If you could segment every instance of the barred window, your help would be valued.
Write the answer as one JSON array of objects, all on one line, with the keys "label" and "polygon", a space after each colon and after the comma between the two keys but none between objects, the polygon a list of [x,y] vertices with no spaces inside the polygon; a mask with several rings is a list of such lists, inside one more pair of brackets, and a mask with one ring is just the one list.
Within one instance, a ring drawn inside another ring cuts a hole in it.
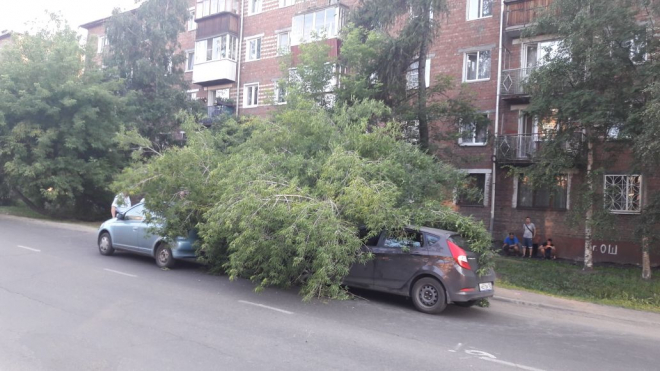
[{"label": "barred window", "polygon": [[604,191],[605,203],[606,209],[613,213],[639,213],[641,209],[641,175],[605,175]]}]

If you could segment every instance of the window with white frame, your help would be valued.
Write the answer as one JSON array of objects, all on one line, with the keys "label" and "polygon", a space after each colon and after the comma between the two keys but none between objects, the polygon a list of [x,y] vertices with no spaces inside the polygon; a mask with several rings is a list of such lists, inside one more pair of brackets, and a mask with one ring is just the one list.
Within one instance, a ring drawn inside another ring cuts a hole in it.
[{"label": "window with white frame", "polygon": [[197,95],[198,89],[190,89],[192,90],[187,90],[187,95],[190,100],[195,100],[197,99]]},{"label": "window with white frame", "polygon": [[[409,90],[413,89],[417,89],[419,84],[418,78],[419,72],[419,61],[417,61],[412,63],[406,73],[406,88]],[[427,58],[425,66],[425,87],[429,88],[430,84],[430,78],[431,58]]]},{"label": "window with white frame", "polygon": [[315,35],[319,37],[333,38],[337,37],[343,23],[344,13],[344,8],[340,7],[331,7],[309,13],[297,15],[293,18],[293,22],[291,36],[291,45],[298,45],[301,43],[312,41]]},{"label": "window with white frame", "polygon": [[478,19],[492,16],[492,10],[493,0],[467,0],[467,19],[470,20]]},{"label": "window with white frame", "polygon": [[103,35],[99,36],[98,35],[97,53],[99,54],[103,52],[105,48],[108,44],[108,41],[107,36]]},{"label": "window with white frame", "polygon": [[642,202],[641,187],[642,179],[641,175],[605,175],[604,184],[604,188],[605,208],[612,213],[640,213]]},{"label": "window with white frame", "polygon": [[262,10],[262,0],[248,0],[249,2],[248,10],[248,14],[256,14],[261,12]]},{"label": "window with white frame", "polygon": [[463,81],[467,82],[474,81],[490,80],[491,68],[491,50],[484,50],[482,51],[469,52],[465,53],[465,60],[464,77]]},{"label": "window with white frame", "polygon": [[246,60],[248,61],[252,61],[261,59],[261,45],[262,37],[257,37],[259,38],[255,38],[247,40],[247,45]]},{"label": "window with white frame", "polygon": [[[487,129],[487,125],[481,122],[473,121],[474,122],[459,123],[459,131],[460,135],[459,140],[459,144],[463,146],[482,146],[486,144],[488,134]],[[483,116],[487,118],[486,114]]]},{"label": "window with white frame", "polygon": [[282,32],[277,34],[277,55],[284,55],[289,54],[290,50],[290,32]]},{"label": "window with white frame", "polygon": [[202,18],[214,14],[224,12],[231,12],[238,13],[238,0],[197,0],[196,15],[197,18]]},{"label": "window with white frame", "polygon": [[278,105],[287,103],[286,98],[286,86],[284,82],[285,81],[281,81],[276,83],[275,88],[275,95],[274,100],[275,104],[279,104]]},{"label": "window with white frame", "polygon": [[237,48],[238,42],[236,36],[229,34],[224,35],[204,40],[197,41],[194,55],[195,59],[195,63],[202,63],[208,61],[225,59],[236,60],[237,54]]},{"label": "window with white frame", "polygon": [[295,0],[279,0],[279,6],[280,8],[285,7],[292,5],[297,1]]},{"label": "window with white frame", "polygon": [[194,50],[192,51],[187,51],[186,54],[185,67],[185,71],[192,71],[194,67],[195,60],[194,58],[195,54]]},{"label": "window with white frame", "polygon": [[254,107],[258,106],[259,83],[249,84],[244,85],[244,98],[243,107]]},{"label": "window with white frame", "polygon": [[195,8],[190,8],[189,11],[189,18],[187,24],[187,30],[190,31],[194,30],[197,28],[197,24],[195,21]]},{"label": "window with white frame", "polygon": [[488,186],[490,181],[491,173],[489,170],[467,170],[463,189],[458,192],[456,199],[456,204],[462,206],[488,206]]}]

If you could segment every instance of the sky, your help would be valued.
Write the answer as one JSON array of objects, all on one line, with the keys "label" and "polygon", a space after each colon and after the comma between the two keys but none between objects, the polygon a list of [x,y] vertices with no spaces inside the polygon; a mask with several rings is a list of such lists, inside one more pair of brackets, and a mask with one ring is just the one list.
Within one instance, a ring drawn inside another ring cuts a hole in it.
[{"label": "sky", "polygon": [[38,20],[41,24],[46,18],[46,11],[61,13],[64,19],[67,20],[72,28],[76,29],[81,25],[92,21],[110,16],[114,8],[129,9],[135,7],[135,0],[0,0],[0,32],[7,30],[18,32],[24,32],[30,30],[30,26],[26,25],[27,22]]}]

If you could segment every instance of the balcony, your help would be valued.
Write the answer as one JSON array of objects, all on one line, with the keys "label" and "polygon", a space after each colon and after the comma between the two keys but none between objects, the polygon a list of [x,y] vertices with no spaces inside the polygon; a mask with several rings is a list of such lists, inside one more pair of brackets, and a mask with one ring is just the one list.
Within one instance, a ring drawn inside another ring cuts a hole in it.
[{"label": "balcony", "polygon": [[525,91],[524,86],[529,76],[534,70],[534,68],[520,68],[518,69],[511,69],[502,71],[501,91],[500,92],[504,99],[518,98],[523,97],[528,97],[529,93]]},{"label": "balcony", "polygon": [[236,79],[236,61],[229,59],[222,59],[218,60],[212,60],[194,64],[193,75],[193,83],[203,86],[222,84],[234,82]]},{"label": "balcony", "polygon": [[543,12],[547,10],[554,0],[514,0],[506,2],[506,9],[505,30],[510,37],[519,37],[523,29],[534,23]]},{"label": "balcony", "polygon": [[[497,162],[501,164],[530,164],[534,161],[534,157],[539,150],[545,145],[551,144],[555,137],[552,131],[541,134],[525,134],[503,135],[497,137],[495,143],[497,150]],[[580,132],[576,132],[562,139],[560,150],[577,155],[583,147],[585,141],[584,134]]]},{"label": "balcony", "polygon": [[235,112],[235,105],[233,104],[222,104],[224,105],[209,106],[207,107],[208,113],[208,117],[212,119],[219,116],[227,114],[228,115],[233,115]]},{"label": "balcony", "polygon": [[538,134],[519,134],[515,135],[506,135],[498,136],[495,142],[497,150],[497,161],[500,163],[531,163],[540,141]]}]

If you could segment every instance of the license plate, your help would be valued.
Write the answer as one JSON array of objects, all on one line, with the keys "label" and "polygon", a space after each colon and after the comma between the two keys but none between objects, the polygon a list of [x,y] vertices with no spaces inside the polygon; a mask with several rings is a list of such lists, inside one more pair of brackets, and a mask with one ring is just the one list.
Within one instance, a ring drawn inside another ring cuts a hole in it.
[{"label": "license plate", "polygon": [[480,283],[479,286],[479,290],[482,291],[490,291],[494,288],[493,287],[491,282],[486,282],[488,283]]}]

